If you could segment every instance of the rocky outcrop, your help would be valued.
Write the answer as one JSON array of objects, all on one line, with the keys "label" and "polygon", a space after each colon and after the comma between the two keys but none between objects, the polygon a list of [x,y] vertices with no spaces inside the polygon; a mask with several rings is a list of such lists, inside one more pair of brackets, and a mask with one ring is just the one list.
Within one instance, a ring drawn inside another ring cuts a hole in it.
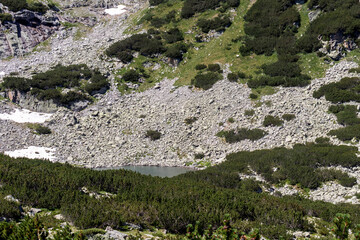
[{"label": "rocky outcrop", "polygon": [[12,56],[22,56],[27,53],[31,51],[34,47],[48,38],[60,27],[60,23],[58,18],[55,13],[56,12],[49,11],[44,15],[39,14],[28,10],[23,10],[13,14],[14,22],[6,22],[0,25],[0,58],[4,58]]},{"label": "rocky outcrop", "polygon": [[329,40],[323,40],[321,36],[320,39],[323,46],[319,51],[328,56],[334,60],[339,60],[343,57],[345,57],[346,53],[358,48],[358,47],[353,37],[346,35],[344,35],[342,31],[340,31],[335,34],[330,35]]}]

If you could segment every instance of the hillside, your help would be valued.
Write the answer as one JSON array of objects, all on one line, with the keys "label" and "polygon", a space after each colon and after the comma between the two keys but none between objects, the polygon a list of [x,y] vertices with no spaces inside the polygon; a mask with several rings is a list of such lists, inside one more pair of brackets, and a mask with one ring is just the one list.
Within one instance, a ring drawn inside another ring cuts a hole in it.
[{"label": "hillside", "polygon": [[[72,239],[107,237],[118,230],[127,231],[128,239],[140,239],[133,229],[144,229],[139,234],[146,238],[146,234],[165,239],[199,239],[195,230],[187,230],[187,224],[199,222],[199,234],[203,234],[207,225],[212,224],[214,232],[230,214],[232,227],[249,234],[258,228],[261,236],[270,239],[300,239],[307,237],[325,239],[349,239],[330,231],[336,213],[350,213],[353,224],[351,239],[358,237],[360,182],[359,140],[360,136],[360,97],[359,93],[360,75],[360,5],[358,0],[310,0],[306,1],[284,0],[128,0],[56,0],[50,1],[0,0],[0,154],[0,219],[19,221],[23,218],[16,207],[41,208],[40,221],[47,227],[58,227],[61,220],[71,223]],[[183,167],[199,170],[174,177],[162,179],[121,170],[99,172],[83,168],[115,168],[126,165]],[[5,155],[49,159],[45,161],[12,158]],[[241,234],[232,232],[234,239],[240,239]],[[158,233],[158,229],[165,229],[171,234]],[[0,223],[0,229],[12,226]]]}]

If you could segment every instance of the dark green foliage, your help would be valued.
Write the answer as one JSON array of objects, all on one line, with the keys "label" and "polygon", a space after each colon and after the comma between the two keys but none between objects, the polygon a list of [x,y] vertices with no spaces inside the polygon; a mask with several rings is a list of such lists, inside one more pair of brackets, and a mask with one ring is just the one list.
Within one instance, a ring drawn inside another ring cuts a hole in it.
[{"label": "dark green foliage", "polygon": [[231,223],[231,219],[229,213],[224,216],[225,218],[223,221],[223,225],[218,228],[219,229],[213,230],[213,229],[211,225],[207,227],[209,228],[203,229],[199,229],[199,222],[197,221],[194,228],[192,224],[189,224],[187,227],[186,233],[187,232],[186,236],[183,240],[197,240],[201,239],[203,240],[222,239],[243,239],[260,240],[260,234],[258,229],[253,229],[247,237],[245,233],[241,232],[237,229],[233,228],[230,223]]},{"label": "dark green foliage", "polygon": [[162,134],[158,131],[154,130],[147,130],[146,134],[144,135],[149,138],[153,141],[160,139],[161,135]]},{"label": "dark green foliage", "polygon": [[315,139],[315,143],[320,144],[330,144],[330,139],[326,137],[319,137]]},{"label": "dark green foliage", "polygon": [[247,116],[253,116],[255,113],[256,112],[252,109],[248,110],[245,110],[244,115]]},{"label": "dark green foliage", "polygon": [[242,72],[239,71],[238,73],[238,77],[242,79],[246,78],[246,74]]},{"label": "dark green foliage", "polygon": [[235,73],[229,73],[227,77],[230,82],[237,82],[239,78],[237,74]]},{"label": "dark green foliage", "polygon": [[298,86],[300,87],[308,85],[310,82],[310,78],[307,76],[303,76],[291,78],[289,78],[282,76],[271,77],[269,76],[262,76],[257,78],[251,79],[247,82],[247,85],[251,88],[257,88],[263,86],[278,86],[282,85],[285,87],[291,87]]},{"label": "dark green foliage", "polygon": [[168,23],[166,19],[163,18],[153,17],[150,22],[151,22],[151,25],[156,28],[159,28]]},{"label": "dark green foliage", "polygon": [[8,223],[4,221],[0,223],[0,239],[30,239],[43,240],[47,239],[48,233],[45,229],[43,224],[39,221],[37,217],[33,218],[34,219],[27,217],[19,224],[17,224],[13,222]]},{"label": "dark green foliage", "polygon": [[85,91],[89,93],[90,95],[94,95],[95,93],[102,92],[104,93],[105,92],[110,88],[110,85],[108,81],[107,82],[107,78],[98,71],[94,71],[90,80],[85,86]]},{"label": "dark green foliage", "polygon": [[0,22],[3,23],[8,22],[12,22],[13,20],[12,15],[8,13],[0,13]]},{"label": "dark green foliage", "polygon": [[[84,92],[87,92],[91,95],[96,93],[102,89],[104,94],[109,88],[109,84],[106,77],[96,70],[94,71],[90,70],[84,63],[80,65],[72,65],[66,66],[58,65],[51,69],[45,72],[35,74],[32,79],[28,79],[17,77],[5,77],[1,87],[7,89],[18,90],[24,92],[32,91],[29,92],[40,100],[52,100],[56,103],[67,107],[75,102],[84,100],[91,101],[90,97]],[[73,89],[65,93],[60,92],[62,88]]]},{"label": "dark green foliage", "polygon": [[334,228],[332,228],[333,233],[334,233],[337,239],[347,239],[349,235],[349,231],[351,226],[351,222],[350,215],[348,214],[344,214],[338,213],[334,219],[333,220]]},{"label": "dark green foliage", "polygon": [[213,72],[208,72],[206,73],[200,73],[196,75],[194,79],[192,79],[191,84],[196,87],[199,88],[206,90],[210,89],[215,83],[221,79],[221,75],[219,73]]},{"label": "dark green foliage", "polygon": [[173,28],[163,34],[163,37],[166,42],[171,44],[172,43],[173,43],[184,40],[182,32],[177,28]]},{"label": "dark green foliage", "polygon": [[360,79],[358,78],[350,78],[346,77],[348,78],[343,78],[341,81],[324,85],[318,90],[313,93],[314,98],[319,98],[325,95],[325,99],[332,102],[333,103],[342,103],[351,101],[355,101],[360,102]]},{"label": "dark green foliage", "polygon": [[166,50],[162,44],[160,40],[154,38],[149,34],[135,34],[130,37],[112,44],[105,52],[109,57],[114,57],[118,58],[125,63],[131,62],[132,58],[132,52],[136,51],[142,55],[151,57],[155,54],[163,53]]},{"label": "dark green foliage", "polygon": [[358,140],[360,139],[360,125],[358,124],[356,125],[352,125],[341,128],[335,130],[331,130],[329,133],[329,135],[333,135],[337,137],[339,139],[343,141],[349,141],[353,139],[354,138]]},{"label": "dark green foliage", "polygon": [[44,134],[51,134],[51,129],[47,127],[43,126],[40,124],[27,124],[27,127],[34,130],[35,132],[36,133],[41,135]]},{"label": "dark green foliage", "polygon": [[42,14],[46,13],[46,12],[49,8],[45,5],[40,2],[33,2],[29,4],[28,9],[35,12],[44,13]]},{"label": "dark green foliage", "polygon": [[209,71],[214,72],[221,72],[221,68],[219,64],[209,64],[207,68]]},{"label": "dark green foliage", "polygon": [[241,128],[239,129],[227,131],[222,131],[218,133],[217,134],[216,136],[220,137],[224,137],[226,142],[229,143],[233,143],[241,141],[247,139],[254,141],[260,139],[266,135],[267,133],[264,131],[260,129],[251,129]]},{"label": "dark green foliage", "polygon": [[265,116],[265,118],[263,122],[263,124],[265,127],[272,126],[281,126],[283,123],[283,119],[282,121],[279,117],[275,116],[275,117],[270,115],[266,115],[268,116]]},{"label": "dark green foliage", "polygon": [[129,70],[123,74],[122,79],[127,82],[136,82],[134,83],[138,82],[141,76],[136,70],[130,69],[132,70]]},{"label": "dark green foliage", "polygon": [[217,17],[213,19],[208,20],[204,19],[200,19],[197,23],[197,25],[200,29],[201,27],[202,32],[207,33],[211,30],[215,30],[218,32],[226,31],[225,30],[225,28],[229,27],[231,24],[229,17],[224,16],[222,17]]},{"label": "dark green foliage", "polygon": [[28,4],[27,4],[26,0],[0,0],[0,4],[1,3],[8,7],[10,11],[16,12],[21,10],[26,9],[28,8]]},{"label": "dark green foliage", "polygon": [[[287,231],[306,231],[310,229],[305,216],[317,217],[330,221],[337,212],[351,213],[354,224],[360,222],[360,206],[347,204],[336,205],[319,201],[314,202],[300,197],[288,196],[280,198],[263,193],[257,193],[259,184],[253,181],[239,180],[239,173],[247,171],[248,166],[272,183],[279,183],[288,178],[293,185],[299,183],[304,187],[316,186],[320,184],[316,169],[320,167],[338,166],[351,167],[358,166],[360,162],[356,155],[357,147],[307,144],[309,145],[297,145],[292,149],[281,148],[251,152],[240,152],[229,155],[227,161],[202,171],[192,172],[172,178],[151,177],[124,170],[95,171],[88,169],[72,167],[68,164],[52,163],[48,161],[25,159],[14,159],[0,154],[0,177],[3,191],[19,199],[23,205],[52,209],[59,209],[66,219],[79,227],[89,228],[110,226],[114,228],[120,228],[124,222],[139,224],[144,227],[155,226],[174,232],[186,234],[186,225],[200,221],[199,230],[211,224],[216,228],[222,225],[225,214],[229,213],[232,217],[233,227],[243,229],[243,222],[248,224],[246,229],[259,228],[262,235],[273,240],[280,235],[285,236]],[[83,186],[94,192],[104,191],[115,194],[113,198],[99,200],[81,192]],[[4,207],[0,203],[0,213]]]},{"label": "dark green foliage", "polygon": [[167,2],[167,0],[149,0],[151,6],[155,6],[165,2]]},{"label": "dark green foliage", "polygon": [[16,90],[18,90],[22,92],[28,92],[30,89],[29,79],[18,77],[5,77],[3,80],[2,86],[7,89]]},{"label": "dark green foliage", "polygon": [[195,67],[196,70],[202,70],[207,68],[208,67],[204,64],[197,64]]},{"label": "dark green foliage", "polygon": [[206,156],[202,153],[196,153],[194,156],[195,159],[202,159]]},{"label": "dark green foliage", "polygon": [[181,11],[181,17],[184,18],[188,18],[192,17],[195,13],[202,12],[203,12],[209,9],[214,9],[220,6],[220,3],[225,3],[229,5],[231,7],[238,7],[241,1],[237,0],[184,0],[184,5]]},{"label": "dark green foliage", "polygon": [[333,105],[329,107],[329,111],[335,114],[337,118],[338,123],[345,126],[350,125],[360,124],[360,120],[357,116],[357,107],[353,105]]},{"label": "dark green foliage", "polygon": [[[245,17],[245,32],[249,37],[245,39],[245,46],[241,50],[242,55],[247,55],[251,52],[255,52],[257,54],[271,55],[272,54],[277,43],[280,39],[280,36],[285,35],[291,36],[298,30],[294,23],[300,23],[300,16],[294,6],[295,1],[285,0],[259,0],[250,8]],[[280,44],[284,47],[288,47],[287,44]]]},{"label": "dark green foliage", "polygon": [[349,0],[339,1],[331,0],[327,1],[321,0],[313,0],[309,2],[309,7],[315,9],[313,8],[317,7],[321,9],[325,12],[322,14],[311,23],[306,32],[299,42],[299,49],[303,50],[306,52],[312,52],[317,50],[321,46],[319,40],[316,38],[321,34],[326,40],[330,35],[340,33],[347,35],[353,38],[356,38],[360,28],[359,13],[360,15],[360,6],[358,1],[354,0]]},{"label": "dark green foliage", "polygon": [[190,118],[186,118],[184,121],[185,123],[189,125],[197,121],[197,117],[188,117]]},{"label": "dark green foliage", "polygon": [[323,170],[318,170],[317,172],[319,179],[319,181],[324,182],[338,180],[341,185],[345,187],[351,187],[355,185],[356,183],[356,178],[353,177],[349,177],[349,175],[339,170],[329,169],[321,169]]},{"label": "dark green foliage", "polygon": [[182,60],[183,56],[183,54],[187,52],[188,48],[184,43],[178,43],[170,46],[167,50],[165,54],[166,56],[172,59],[177,59]]},{"label": "dark green foliage", "polygon": [[[14,220],[19,220],[22,215],[20,211],[19,204],[14,202],[9,201],[4,199],[5,195],[4,197],[1,193],[0,195],[0,218],[3,217]],[[1,234],[2,231],[0,230],[0,235],[0,239],[4,239]],[[0,221],[0,229],[3,228],[1,226],[1,224],[3,222]]]},{"label": "dark green foliage", "polygon": [[[266,151],[256,151],[251,154],[242,154],[238,153],[229,155],[227,159],[231,161],[246,161],[242,164],[249,164],[252,169],[261,174],[268,181],[275,183],[288,179],[293,184],[300,183],[302,187],[317,188],[322,181],[332,180],[338,177],[344,179],[349,178],[346,176],[338,173],[329,175],[329,171],[324,177],[324,171],[315,171],[319,167],[329,167],[333,165],[351,166],[358,165],[359,161],[353,156],[352,152],[356,149],[351,147],[340,146],[335,149],[331,145],[321,144],[317,145],[311,144],[306,145],[296,145],[293,150],[288,151],[283,148]],[[347,181],[352,182],[352,178],[344,181],[344,183]],[[273,170],[272,167],[277,167],[277,170]]]},{"label": "dark green foliage", "polygon": [[349,73],[360,73],[360,67],[356,68],[353,68],[349,70]]},{"label": "dark green foliage", "polygon": [[33,2],[29,4],[25,1],[27,0],[0,0],[0,4],[1,3],[8,7],[10,11],[16,12],[21,10],[26,9],[37,12],[41,13],[45,13],[49,8],[40,2]]},{"label": "dark green foliage", "polygon": [[250,93],[249,97],[252,99],[257,99],[258,97],[258,95],[253,93]]},{"label": "dark green foliage", "polygon": [[293,114],[283,114],[282,117],[285,121],[290,121],[294,119],[295,119],[295,115]]}]

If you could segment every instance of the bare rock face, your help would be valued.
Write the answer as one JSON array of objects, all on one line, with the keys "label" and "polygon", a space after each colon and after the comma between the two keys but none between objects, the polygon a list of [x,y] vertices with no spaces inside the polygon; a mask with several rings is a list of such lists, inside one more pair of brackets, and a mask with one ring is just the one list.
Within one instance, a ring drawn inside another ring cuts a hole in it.
[{"label": "bare rock face", "polygon": [[0,25],[0,58],[4,58],[12,56],[21,56],[26,53],[31,51],[33,47],[34,47],[48,38],[61,26],[59,20],[54,12],[50,11],[49,10],[47,14],[43,15],[27,10],[23,10],[13,14],[14,20],[13,22],[6,22]]}]

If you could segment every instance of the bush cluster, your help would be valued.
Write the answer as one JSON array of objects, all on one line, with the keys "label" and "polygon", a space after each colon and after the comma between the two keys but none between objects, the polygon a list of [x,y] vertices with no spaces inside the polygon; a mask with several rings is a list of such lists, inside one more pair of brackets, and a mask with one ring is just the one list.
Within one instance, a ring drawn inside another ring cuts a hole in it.
[{"label": "bush cluster", "polygon": [[[21,205],[51,209],[58,209],[68,220],[80,229],[110,226],[118,230],[126,221],[146,227],[155,226],[166,229],[171,232],[186,233],[187,224],[200,221],[199,228],[206,228],[210,223],[216,228],[221,226],[226,213],[231,214],[234,227],[245,229],[259,228],[264,237],[275,239],[280,235],[285,236],[287,231],[310,231],[306,216],[321,218],[329,222],[337,212],[352,213],[354,223],[360,223],[360,207],[356,205],[336,205],[319,201],[315,202],[295,196],[277,197],[259,192],[259,184],[252,180],[239,180],[239,173],[248,171],[248,166],[271,183],[281,183],[287,180],[292,184],[299,184],[303,187],[315,188],[322,183],[319,168],[334,166],[354,167],[359,165],[356,147],[327,145],[323,144],[309,144],[305,145],[297,145],[292,149],[280,148],[250,152],[240,152],[228,155],[225,162],[201,171],[191,172],[172,178],[161,178],[142,175],[134,172],[123,170],[95,171],[42,160],[16,159],[0,154],[0,174],[2,187],[0,193],[0,217],[21,217],[17,203],[6,204],[1,193],[10,194],[21,201]],[[111,198],[104,198],[100,201],[80,191],[84,186],[91,191],[97,192],[104,191],[115,195]]]},{"label": "bush cluster", "polygon": [[205,19],[202,19],[198,20],[197,25],[201,30],[202,32],[207,33],[211,30],[214,30],[218,32],[222,32],[225,31],[225,28],[229,27],[231,24],[230,18],[225,16],[219,17],[219,16],[209,20]]},{"label": "bush cluster", "polygon": [[3,23],[8,22],[12,22],[13,20],[12,15],[8,13],[0,13],[0,22]]},{"label": "bush cluster", "polygon": [[26,9],[37,12],[41,13],[45,13],[49,8],[45,5],[40,2],[31,2],[29,5],[26,0],[0,0],[0,4],[1,3],[8,7],[10,11],[16,12],[21,10]]},{"label": "bush cluster", "polygon": [[184,18],[188,18],[192,17],[195,13],[203,12],[209,9],[215,9],[221,5],[221,4],[225,4],[223,5],[225,9],[229,7],[238,7],[240,3],[240,0],[184,0],[184,5],[181,11],[181,17]]},{"label": "bush cluster", "polygon": [[192,85],[198,88],[202,88],[203,90],[207,90],[211,88],[214,84],[222,78],[222,77],[219,73],[209,71],[211,72],[202,73],[198,73],[195,77],[191,82]]},{"label": "bush cluster", "polygon": [[276,116],[269,115],[265,116],[263,123],[263,126],[267,127],[270,126],[279,126],[283,125],[283,120],[282,120],[278,117]]},{"label": "bush cluster", "polygon": [[320,48],[321,44],[317,38],[320,34],[326,41],[330,35],[338,33],[338,32],[356,39],[360,28],[360,22],[358,21],[358,17],[360,10],[359,2],[355,0],[349,0],[339,1],[331,0],[327,1],[321,0],[312,0],[309,2],[309,6],[312,10],[316,7],[322,10],[325,13],[322,14],[311,23],[303,37],[299,41],[299,48],[307,52],[313,52]]},{"label": "bush cluster", "polygon": [[267,133],[264,131],[260,129],[251,129],[241,128],[239,129],[227,131],[220,131],[216,136],[220,137],[224,137],[226,142],[228,143],[232,143],[239,142],[243,140],[248,139],[254,141],[260,139],[266,135]]},{"label": "bush cluster", "polygon": [[159,131],[153,130],[147,130],[145,135],[146,137],[151,139],[153,141],[157,140],[161,138],[161,133]]},{"label": "bush cluster", "polygon": [[325,96],[325,99],[333,103],[342,103],[352,101],[360,102],[360,96],[359,92],[360,84],[360,78],[351,78],[347,77],[342,79],[339,82],[331,83],[324,85],[318,90],[313,93],[313,97],[318,98]]},{"label": "bush cluster", "polygon": [[338,123],[345,126],[345,127],[330,131],[328,135],[333,135],[343,141],[348,141],[353,139],[354,138],[358,140],[360,139],[360,120],[357,116],[358,111],[356,106],[350,105],[333,105],[329,107],[329,111],[335,114],[337,118]]},{"label": "bush cluster", "polygon": [[152,35],[143,33],[145,34],[135,34],[130,37],[112,44],[105,52],[109,57],[115,57],[119,59],[125,63],[131,62],[133,58],[132,53],[134,52],[138,52],[142,55],[151,57],[151,56],[165,52],[166,50],[161,41],[153,37]]},{"label": "bush cluster", "polygon": [[293,114],[283,114],[282,116],[282,120],[283,119],[286,121],[290,121],[294,119],[295,119],[296,116]]},{"label": "bush cluster", "polygon": [[47,134],[51,134],[52,132],[50,128],[40,125],[42,124],[38,124],[34,123],[36,124],[28,124],[27,127],[35,131],[36,134],[41,134],[39,135]]},{"label": "bush cluster", "polygon": [[[5,77],[1,87],[6,89],[17,90],[24,93],[29,92],[40,100],[52,100],[58,104],[68,106],[75,102],[85,100],[91,100],[89,96],[85,93],[92,95],[100,91],[105,92],[109,89],[109,84],[106,77],[96,70],[94,71],[90,70],[86,65],[83,64],[79,65],[71,65],[67,66],[57,65],[52,69],[45,72],[36,74],[30,79],[13,76]],[[65,93],[62,93],[62,89],[71,89]]]}]

